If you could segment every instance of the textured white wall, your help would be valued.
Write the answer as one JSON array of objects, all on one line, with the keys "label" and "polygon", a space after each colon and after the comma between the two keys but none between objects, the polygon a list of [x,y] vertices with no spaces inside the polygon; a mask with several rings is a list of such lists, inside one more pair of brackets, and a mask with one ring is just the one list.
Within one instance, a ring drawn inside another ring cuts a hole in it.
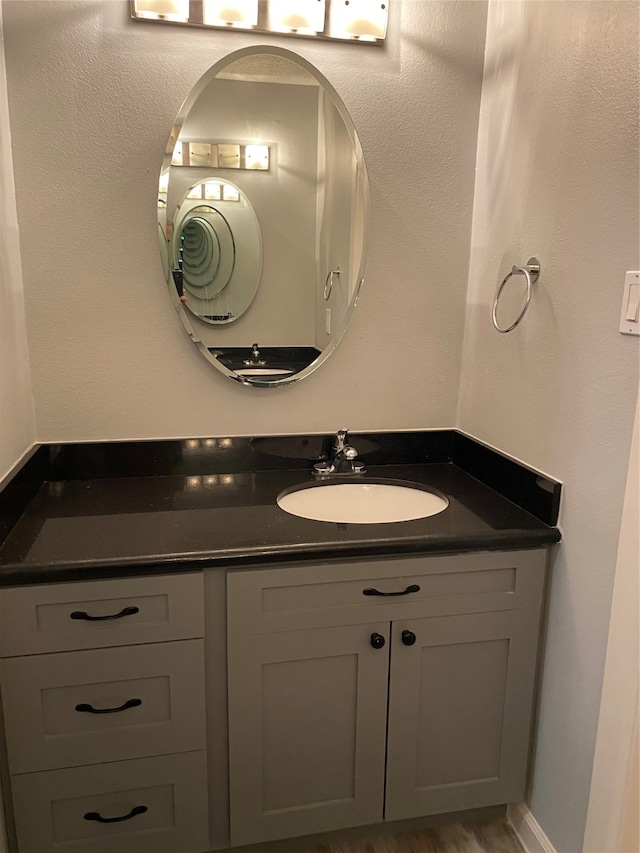
[{"label": "textured white wall", "polygon": [[[0,4],[0,481],[35,440],[35,424],[29,372],[19,253],[19,235],[16,216],[6,84],[2,8]],[[8,852],[2,797],[0,790],[0,853]]]},{"label": "textured white wall", "polygon": [[[392,4],[388,43],[382,48],[171,27],[130,21],[125,0],[76,2],[5,0],[7,64],[30,349],[40,440],[84,440],[317,431],[329,431],[346,424],[355,429],[447,427],[454,422],[462,339],[486,7],[484,3],[410,0]],[[367,282],[351,327],[334,355],[318,372],[296,386],[276,390],[241,388],[214,371],[188,340],[166,294],[157,245],[155,194],[164,147],[179,106],[201,74],[223,55],[250,44],[271,42],[295,51],[313,63],[340,92],[360,134],[372,184],[373,226]]]},{"label": "textured white wall", "polygon": [[4,56],[2,11],[0,7],[0,481],[8,472],[35,440],[35,422],[29,368],[21,274],[19,234],[16,210]]},{"label": "textured white wall", "polygon": [[[581,849],[590,781],[617,547],[639,372],[639,339],[618,334],[618,326],[625,270],[639,268],[638,157],[638,5],[634,2],[494,2],[489,7],[485,77],[481,114],[468,307],[458,423],[462,429],[564,480],[565,490],[561,524],[565,536],[553,568],[546,653],[530,809],[560,853],[578,853]],[[536,254],[543,267],[527,317],[514,332],[501,336],[491,327],[490,308],[496,287],[513,263],[523,263]]]},{"label": "textured white wall", "polygon": [[638,603],[640,599],[640,581],[638,569],[640,564],[640,397],[636,406],[632,445],[623,511],[614,587],[601,702],[583,853],[600,853],[604,850],[614,850],[620,853],[636,853],[640,848],[640,826],[638,808],[640,804],[639,751],[640,747],[639,690],[640,662],[640,640]]}]

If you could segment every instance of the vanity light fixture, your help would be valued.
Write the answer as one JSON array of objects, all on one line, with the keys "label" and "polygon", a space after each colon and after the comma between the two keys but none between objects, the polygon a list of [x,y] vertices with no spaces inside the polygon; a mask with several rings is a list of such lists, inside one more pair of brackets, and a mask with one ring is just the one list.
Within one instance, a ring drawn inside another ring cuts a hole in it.
[{"label": "vanity light fixture", "polygon": [[203,21],[205,25],[229,27],[245,29],[251,29],[257,26],[258,20],[258,0],[203,0]]},{"label": "vanity light fixture", "polygon": [[270,31],[304,35],[315,35],[324,31],[325,25],[326,4],[324,0],[269,0],[269,27]]},{"label": "vanity light fixture", "polygon": [[130,0],[132,19],[220,29],[238,29],[267,34],[272,33],[304,37],[345,40],[355,43],[382,44],[386,37],[390,0]]}]

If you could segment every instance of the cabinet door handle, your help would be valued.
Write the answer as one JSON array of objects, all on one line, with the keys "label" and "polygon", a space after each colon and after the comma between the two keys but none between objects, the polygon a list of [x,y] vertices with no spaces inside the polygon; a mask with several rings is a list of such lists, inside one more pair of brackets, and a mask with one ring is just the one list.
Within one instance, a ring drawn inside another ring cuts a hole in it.
[{"label": "cabinet door handle", "polygon": [[130,606],[115,614],[103,616],[92,616],[83,611],[73,611],[68,617],[74,620],[99,621],[103,621],[116,619],[135,614],[139,612],[139,608],[135,606]]},{"label": "cabinet door handle", "polygon": [[401,634],[401,638],[402,642],[405,646],[409,646],[413,645],[416,641],[416,634],[409,630],[403,630]]},{"label": "cabinet door handle", "polygon": [[408,585],[405,590],[394,592],[383,592],[373,588],[367,588],[363,590],[363,595],[372,596],[400,596],[418,592],[420,590],[420,586],[416,584]]},{"label": "cabinet door handle", "polygon": [[371,634],[370,639],[371,646],[375,649],[379,649],[385,646],[385,640],[384,636],[375,632]]},{"label": "cabinet door handle", "polygon": [[136,816],[148,812],[148,807],[141,805],[136,807],[135,807],[127,814],[122,816],[111,818],[104,818],[97,812],[89,812],[84,815],[84,819],[88,821],[96,821],[100,823],[114,823],[126,821]]},{"label": "cabinet door handle", "polygon": [[85,712],[95,714],[107,714],[120,712],[130,708],[137,707],[142,705],[142,700],[138,698],[134,698],[127,701],[121,706],[114,708],[98,709],[94,708],[89,704],[82,703],[75,706],[75,710],[79,712]]}]

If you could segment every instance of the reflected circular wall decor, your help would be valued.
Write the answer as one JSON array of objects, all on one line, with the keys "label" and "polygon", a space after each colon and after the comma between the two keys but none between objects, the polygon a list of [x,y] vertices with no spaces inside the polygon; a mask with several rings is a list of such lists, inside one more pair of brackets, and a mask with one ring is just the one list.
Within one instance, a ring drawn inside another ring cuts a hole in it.
[{"label": "reflected circular wall decor", "polygon": [[[310,63],[288,50],[268,45],[239,50],[217,63],[197,82],[180,111],[168,141],[159,184],[158,216],[162,259],[171,296],[187,333],[208,361],[225,375],[244,384],[265,387],[288,384],[312,373],[331,353],[348,327],[364,276],[369,227],[369,187],[362,150],[348,111],[331,85]],[[325,287],[329,275],[333,286]]]}]

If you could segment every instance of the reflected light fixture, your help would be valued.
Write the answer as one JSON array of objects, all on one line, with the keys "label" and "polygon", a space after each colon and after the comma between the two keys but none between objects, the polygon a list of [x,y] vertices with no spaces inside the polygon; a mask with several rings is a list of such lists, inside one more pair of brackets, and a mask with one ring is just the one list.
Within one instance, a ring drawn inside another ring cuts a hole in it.
[{"label": "reflected light fixture", "polygon": [[189,166],[209,166],[211,162],[211,147],[210,143],[188,142],[189,158]]},{"label": "reflected light fixture", "polygon": [[220,200],[222,196],[222,191],[220,182],[210,181],[212,182],[205,182],[204,186],[205,190],[205,200]]},{"label": "reflected light fixture", "polygon": [[222,188],[223,198],[224,201],[240,201],[240,194],[238,189],[231,185],[225,183]]},{"label": "reflected light fixture", "polygon": [[269,170],[269,147],[265,145],[245,145],[245,169]]},{"label": "reflected light fixture", "polygon": [[315,35],[324,31],[325,25],[325,13],[326,5],[325,0],[269,0],[269,30],[276,32],[280,32],[311,35]]},{"label": "reflected light fixture", "polygon": [[268,171],[270,167],[270,149],[268,145],[260,144],[223,143],[177,140],[172,153],[171,165],[194,168],[244,169]]},{"label": "reflected light fixture", "polygon": [[136,16],[153,20],[164,20],[178,22],[185,22],[189,20],[189,0],[135,0],[134,4]]},{"label": "reflected light fixture", "polygon": [[331,2],[329,36],[336,38],[372,41],[385,38],[388,18],[388,0],[334,0]]},{"label": "reflected light fixture", "polygon": [[176,141],[172,154],[171,165],[182,166],[183,164],[183,146],[181,141]]},{"label": "reflected light fixture", "polygon": [[203,11],[204,24],[216,26],[226,26],[246,29],[256,27],[258,22],[258,0],[204,0]]}]

